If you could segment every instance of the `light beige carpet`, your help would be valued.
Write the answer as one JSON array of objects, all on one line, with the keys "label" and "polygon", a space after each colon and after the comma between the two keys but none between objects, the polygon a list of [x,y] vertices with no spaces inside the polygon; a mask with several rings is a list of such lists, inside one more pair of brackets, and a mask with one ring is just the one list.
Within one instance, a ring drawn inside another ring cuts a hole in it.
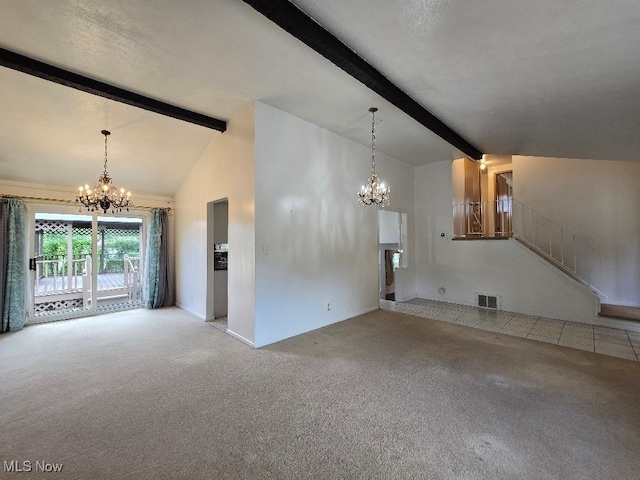
[{"label": "light beige carpet", "polygon": [[640,463],[640,364],[625,360],[380,310],[255,351],[178,308],[150,312],[143,310],[117,313],[93,318],[30,327],[18,333],[0,335],[0,461],[62,463],[63,473],[0,473],[0,478],[129,479],[337,479],[341,478],[408,479],[639,479]]}]

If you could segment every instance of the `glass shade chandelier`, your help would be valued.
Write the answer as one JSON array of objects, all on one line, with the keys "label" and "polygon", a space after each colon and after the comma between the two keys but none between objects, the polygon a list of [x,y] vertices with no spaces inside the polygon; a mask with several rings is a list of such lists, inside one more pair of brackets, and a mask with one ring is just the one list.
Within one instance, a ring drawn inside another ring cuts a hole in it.
[{"label": "glass shade chandelier", "polygon": [[364,205],[384,205],[389,203],[390,188],[378,179],[375,169],[375,113],[378,109],[372,106],[369,110],[372,116],[371,132],[372,134],[371,160],[372,164],[372,172],[367,183],[363,184],[358,192],[359,202]]},{"label": "glass shade chandelier", "polygon": [[97,211],[101,209],[105,214],[111,209],[112,214],[125,208],[127,209],[131,204],[130,198],[131,193],[123,188],[119,189],[112,184],[112,179],[107,170],[107,139],[110,134],[107,130],[100,131],[105,137],[104,162],[104,170],[93,190],[87,184],[79,187],[79,193],[75,200],[83,206],[86,207],[87,211]]}]

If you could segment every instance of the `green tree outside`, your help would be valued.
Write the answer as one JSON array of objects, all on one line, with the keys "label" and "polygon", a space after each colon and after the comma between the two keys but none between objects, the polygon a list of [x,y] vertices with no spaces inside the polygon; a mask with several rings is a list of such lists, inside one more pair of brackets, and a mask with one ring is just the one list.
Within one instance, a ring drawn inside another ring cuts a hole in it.
[{"label": "green tree outside", "polygon": [[[140,243],[139,238],[131,236],[106,236],[104,245],[98,244],[98,260],[100,273],[118,273],[124,271],[123,256],[127,255],[133,258],[139,258],[140,250]],[[66,234],[49,234],[44,236],[42,251],[45,260],[58,260],[57,271],[59,275],[67,275],[67,251],[68,247]],[[87,255],[91,255],[92,243],[90,236],[73,236],[72,241],[72,259],[84,259]],[[41,271],[42,275],[53,275],[55,267],[51,264],[46,264],[47,271]],[[103,265],[100,265],[100,260],[103,260]]]}]

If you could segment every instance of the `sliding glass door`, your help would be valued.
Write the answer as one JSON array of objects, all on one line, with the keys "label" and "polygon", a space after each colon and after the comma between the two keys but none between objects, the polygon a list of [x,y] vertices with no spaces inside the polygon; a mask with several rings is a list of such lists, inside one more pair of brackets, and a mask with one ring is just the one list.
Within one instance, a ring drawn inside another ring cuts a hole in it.
[{"label": "sliding glass door", "polygon": [[33,283],[33,306],[30,323],[63,319],[138,306],[142,306],[141,291],[143,232],[143,219],[139,217],[100,217],[96,215],[87,215],[36,211],[33,226],[33,256],[30,261]]},{"label": "sliding glass door", "polygon": [[100,310],[107,310],[140,303],[140,261],[142,230],[142,219],[119,217],[98,217],[97,237],[97,245],[98,249],[95,268],[97,269],[97,303]]}]

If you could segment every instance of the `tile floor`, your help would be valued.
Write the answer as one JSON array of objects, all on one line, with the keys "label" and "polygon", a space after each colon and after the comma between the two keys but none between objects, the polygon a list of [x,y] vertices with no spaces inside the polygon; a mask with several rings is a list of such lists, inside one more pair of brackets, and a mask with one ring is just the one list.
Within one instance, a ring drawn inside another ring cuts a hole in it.
[{"label": "tile floor", "polygon": [[620,329],[589,325],[507,312],[490,310],[422,299],[415,299],[407,302],[399,303],[383,300],[379,301],[381,308],[417,316],[471,327],[529,339],[617,357],[640,362],[640,332],[636,332]]}]

